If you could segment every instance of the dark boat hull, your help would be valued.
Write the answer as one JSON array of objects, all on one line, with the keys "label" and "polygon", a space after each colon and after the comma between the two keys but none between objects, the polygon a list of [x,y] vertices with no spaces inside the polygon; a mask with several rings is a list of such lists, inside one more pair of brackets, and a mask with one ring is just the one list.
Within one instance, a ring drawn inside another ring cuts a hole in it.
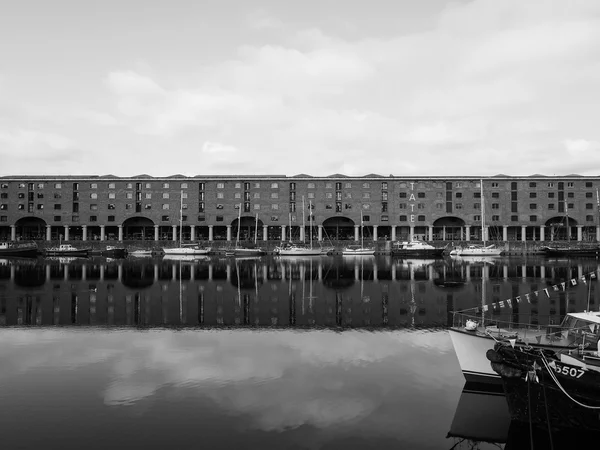
[{"label": "dark boat hull", "polygon": [[89,253],[89,250],[85,249],[84,250],[70,251],[60,251],[46,250],[45,253],[46,256],[55,256],[76,257],[87,257]]},{"label": "dark boat hull", "polygon": [[577,257],[579,256],[596,257],[600,256],[600,247],[596,246],[595,247],[577,248],[573,247],[573,248],[550,247],[546,247],[542,248],[544,254],[548,256],[567,257]]},{"label": "dark boat hull", "polygon": [[106,250],[101,251],[101,256],[113,258],[123,258],[127,257],[128,253],[127,249],[123,248],[118,248],[114,249]]},{"label": "dark boat hull", "polygon": [[38,254],[38,249],[34,247],[30,248],[18,248],[0,249],[0,256],[9,256],[30,257],[35,258]]},{"label": "dark boat hull", "polygon": [[444,252],[446,248],[442,248],[438,249],[433,249],[411,250],[393,249],[391,252],[392,256],[400,256],[408,258],[429,257],[443,257]]}]

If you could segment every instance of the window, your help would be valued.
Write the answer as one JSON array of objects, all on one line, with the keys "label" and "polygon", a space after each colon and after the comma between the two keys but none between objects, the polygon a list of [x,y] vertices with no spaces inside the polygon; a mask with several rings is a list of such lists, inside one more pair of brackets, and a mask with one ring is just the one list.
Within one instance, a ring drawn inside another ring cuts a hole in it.
[{"label": "window", "polygon": [[25,194],[23,193],[19,193],[18,196],[19,199],[23,199],[25,198]]},{"label": "window", "polygon": [[110,222],[115,222],[115,217],[114,215],[110,215],[107,217],[107,221]]},{"label": "window", "polygon": [[98,197],[97,193],[91,193],[90,196],[91,199],[97,199]]},{"label": "window", "polygon": [[146,189],[151,189],[151,183],[146,183],[145,186]]},{"label": "window", "polygon": [[529,185],[530,188],[536,188],[537,184],[536,182],[530,182]]},{"label": "window", "polygon": [[112,210],[116,209],[115,204],[109,203],[108,205],[108,209],[111,210]]},{"label": "window", "polygon": [[98,209],[98,205],[96,204],[90,204],[90,210],[93,211],[97,211]]},{"label": "window", "polygon": [[417,195],[418,198],[425,198],[426,196],[424,192],[419,192]]},{"label": "window", "polygon": [[511,218],[511,222],[518,222],[518,216],[516,215],[512,215]]},{"label": "window", "polygon": [[567,182],[567,187],[569,188],[573,188],[574,186],[574,182]]},{"label": "window", "polygon": [[390,218],[386,215],[382,215],[381,217],[381,221],[383,222],[387,222],[389,219]]},{"label": "window", "polygon": [[553,204],[548,204],[548,208],[549,210],[553,210],[555,209],[555,205]]},{"label": "window", "polygon": [[529,205],[529,209],[532,210],[538,209],[537,208],[537,204],[533,203]]},{"label": "window", "polygon": [[537,193],[535,192],[530,192],[529,194],[529,198],[535,198],[537,197]]},{"label": "window", "polygon": [[[463,209],[463,204],[461,203],[456,203],[455,206],[456,209]],[[441,204],[440,205],[441,207]]]},{"label": "window", "polygon": [[216,184],[217,189],[224,189],[224,183],[220,182]]},{"label": "window", "polygon": [[536,222],[537,220],[537,216],[535,215],[531,215],[529,219],[532,222]]},{"label": "window", "polygon": [[315,194],[314,192],[311,192],[307,193],[307,198],[309,199],[313,199],[315,198]]},{"label": "window", "polygon": [[168,222],[170,220],[168,215],[162,215],[161,217],[161,221],[166,222]]},{"label": "window", "polygon": [[336,182],[336,183],[335,189],[337,190],[341,190],[342,188],[342,183],[340,182]]},{"label": "window", "polygon": [[364,182],[362,185],[362,187],[366,189],[370,188],[370,183],[368,182]]},{"label": "window", "polygon": [[44,206],[43,204],[37,204],[37,209],[39,210],[43,210]]},{"label": "window", "polygon": [[183,189],[187,189],[188,187],[188,183],[181,183],[180,188]]},{"label": "window", "polygon": [[97,183],[91,183],[90,186],[91,189],[97,189]]},{"label": "window", "polygon": [[61,210],[62,206],[61,204],[54,204],[54,210]]},{"label": "window", "polygon": [[492,188],[497,188],[499,186],[497,182],[492,182],[491,185]]},{"label": "window", "polygon": [[370,221],[370,216],[368,215],[363,215],[363,221],[366,222]]},{"label": "window", "polygon": [[347,202],[344,206],[344,207],[346,210],[350,210],[352,209],[352,205],[348,203]]},{"label": "window", "polygon": [[0,216],[0,222],[7,222],[8,217],[6,216]]},{"label": "window", "polygon": [[109,199],[115,199],[116,197],[115,193],[109,193],[108,196]]},{"label": "window", "polygon": [[492,203],[491,207],[493,208],[491,209],[499,209],[499,204],[497,203]]},{"label": "window", "polygon": [[594,222],[594,216],[592,215],[586,215],[586,221],[589,222]]},{"label": "window", "polygon": [[163,199],[169,199],[170,195],[169,193],[163,193],[162,196]]},{"label": "window", "polygon": [[382,208],[382,212],[387,212],[388,210],[388,203],[386,202],[382,202],[381,207]]},{"label": "window", "polygon": [[199,202],[198,208],[198,212],[205,212],[205,203],[203,202]]},{"label": "window", "polygon": [[473,208],[476,209],[481,209],[481,204],[479,203],[475,203],[474,205],[473,203]]},{"label": "window", "polygon": [[115,189],[115,183],[108,183],[108,188],[111,189]]},{"label": "window", "polygon": [[97,222],[97,216],[93,215],[91,216],[89,216],[89,221],[92,222]]},{"label": "window", "polygon": [[474,214],[473,219],[476,222],[480,222],[481,220],[481,216],[479,215],[475,215]]},{"label": "window", "polygon": [[277,189],[278,187],[278,183],[271,183],[271,188],[273,189]]},{"label": "window", "polygon": [[426,219],[425,215],[418,215],[417,220],[417,221],[421,222],[425,222],[426,220]]},{"label": "window", "polygon": [[254,188],[256,189],[260,189],[260,184],[259,182],[255,182],[254,184]]},{"label": "window", "polygon": [[593,196],[594,195],[590,192],[587,192],[586,194],[586,198],[592,198]]},{"label": "window", "polygon": [[217,195],[217,199],[223,199],[224,197],[224,193],[220,192],[218,192]]},{"label": "window", "polygon": [[146,193],[145,196],[146,199],[150,199],[152,198],[152,194],[150,193]]},{"label": "window", "polygon": [[165,210],[169,210],[169,206],[171,205],[168,204],[162,204],[162,209]]},{"label": "window", "polygon": [[387,201],[388,199],[388,193],[386,192],[382,192],[382,199],[383,201]]},{"label": "window", "polygon": [[[271,204],[271,209],[273,210],[277,210],[279,209],[279,205],[277,204]],[[259,205],[255,205],[255,209],[257,209],[256,207],[258,206],[259,207],[258,210],[260,207]]]},{"label": "window", "polygon": [[241,184],[240,182],[236,182],[235,184],[234,182],[234,188],[237,189],[241,189]]},{"label": "window", "polygon": [[590,210],[593,209],[593,204],[589,203],[586,204],[586,209]]},{"label": "window", "polygon": [[351,189],[352,186],[351,183],[347,182],[346,184],[345,182],[345,188],[347,189]]},{"label": "window", "polygon": [[333,205],[331,204],[326,204],[325,207],[326,210],[331,210],[333,209]]},{"label": "window", "polygon": [[277,199],[278,197],[278,193],[274,192],[272,193],[271,193],[270,197],[273,199]]},{"label": "window", "polygon": [[369,199],[370,197],[370,193],[368,192],[364,192],[362,197],[365,199]]},{"label": "window", "polygon": [[382,182],[382,183],[381,189],[383,190],[387,190],[388,188],[388,183],[386,182]]},{"label": "window", "polygon": [[345,198],[347,199],[351,199],[352,197],[352,193],[350,192],[346,192],[344,195]]},{"label": "window", "polygon": [[1,199],[8,199],[8,194],[6,193],[1,193],[0,196]]},{"label": "window", "polygon": [[405,203],[400,203],[399,205],[399,209],[405,209],[407,208],[407,204]]},{"label": "window", "polygon": [[399,198],[407,198],[407,193],[405,192],[400,192],[399,194]]},{"label": "window", "polygon": [[55,183],[54,186],[54,188],[59,189],[63,188],[62,187],[62,184],[60,183]]},{"label": "window", "polygon": [[364,204],[362,205],[363,209],[364,210],[369,210],[370,208],[370,204]]},{"label": "window", "polygon": [[167,189],[170,188],[170,184],[168,183],[163,183],[162,186],[163,189]]},{"label": "window", "polygon": [[278,221],[278,217],[276,216],[271,216],[271,218],[270,218],[272,222]]},{"label": "window", "polygon": [[61,220],[61,216],[54,216],[53,218],[54,222],[60,222]]},{"label": "window", "polygon": [[498,215],[492,215],[492,221],[495,222],[499,222],[500,220],[500,216]]},{"label": "window", "polygon": [[37,186],[38,189],[43,189],[44,187],[44,183],[38,183]]},{"label": "window", "polygon": [[593,185],[593,183],[591,182],[586,182],[585,185],[586,188],[592,187]]},{"label": "window", "polygon": [[551,192],[548,193],[548,198],[553,198],[555,197],[555,193]]},{"label": "window", "polygon": [[548,182],[547,185],[547,187],[552,188],[554,187],[554,183],[552,182]]},{"label": "window", "polygon": [[144,209],[148,210],[152,209],[152,205],[150,204],[145,204],[144,207]]},{"label": "window", "polygon": [[289,189],[291,190],[295,190],[296,188],[296,184],[295,182],[291,182],[290,184],[289,182]]},{"label": "window", "polygon": [[461,192],[457,192],[455,196],[457,197],[455,198],[462,198],[462,196],[463,196]]},{"label": "window", "polygon": [[222,204],[217,204],[216,207],[217,210],[222,210],[224,207],[224,205]]},{"label": "window", "polygon": [[37,193],[37,197],[38,199],[42,199],[44,198],[44,194],[39,192]]},{"label": "window", "polygon": [[236,192],[235,194],[234,192],[234,199],[241,199],[241,194],[240,192]]},{"label": "window", "polygon": [[2,183],[0,186],[2,189],[6,189],[8,188],[8,184],[6,183]]},{"label": "window", "polygon": [[406,222],[407,220],[407,216],[405,215],[400,215],[399,217],[399,221],[402,222]]},{"label": "window", "polygon": [[572,203],[568,203],[567,207],[569,208],[567,209],[572,209],[574,208],[574,204]]},{"label": "window", "polygon": [[310,182],[308,183],[307,184],[307,188],[310,189],[314,189],[315,187],[315,183]]},{"label": "window", "polygon": [[223,216],[218,216],[220,215],[216,216],[216,221],[219,222],[223,222],[224,219]]},{"label": "window", "polygon": [[181,207],[183,210],[187,210],[188,209],[188,205],[185,203],[183,203],[182,202]]}]

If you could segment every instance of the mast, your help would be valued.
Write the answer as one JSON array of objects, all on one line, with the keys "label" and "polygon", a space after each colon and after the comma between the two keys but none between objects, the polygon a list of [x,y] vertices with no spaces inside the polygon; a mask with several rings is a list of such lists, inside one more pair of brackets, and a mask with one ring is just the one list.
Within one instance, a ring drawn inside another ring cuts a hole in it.
[{"label": "mast", "polygon": [[288,213],[289,231],[288,242],[291,242],[292,240],[292,227],[291,212]]},{"label": "mast", "polygon": [[241,213],[242,203],[239,204],[238,221],[238,225],[236,241],[236,247],[239,246],[240,235],[241,223]]},{"label": "mast", "polygon": [[257,245],[258,226],[258,213],[256,214],[255,229],[255,235],[254,244]]},{"label": "mast", "polygon": [[305,232],[306,234],[305,225],[305,199],[303,195],[302,198],[302,239],[302,243],[305,244]]},{"label": "mast", "polygon": [[361,211],[361,248],[364,248],[364,240],[363,223],[363,219],[362,208]]},{"label": "mast", "polygon": [[483,182],[484,181],[480,180],[480,186],[481,208],[481,230],[483,246],[484,248],[486,243],[485,228],[485,207],[483,189]]},{"label": "mast", "polygon": [[180,243],[179,247],[182,247],[182,243],[183,225],[183,190],[181,190],[180,193],[180,228],[179,232],[180,234],[179,238],[179,243]]},{"label": "mast", "polygon": [[309,200],[309,230],[310,242],[310,246],[311,250],[313,248],[312,239],[312,215],[312,202],[313,201]]},{"label": "mast", "polygon": [[568,204],[566,200],[564,202],[565,206],[566,226],[567,242],[567,246],[570,242],[570,228],[568,212]]}]

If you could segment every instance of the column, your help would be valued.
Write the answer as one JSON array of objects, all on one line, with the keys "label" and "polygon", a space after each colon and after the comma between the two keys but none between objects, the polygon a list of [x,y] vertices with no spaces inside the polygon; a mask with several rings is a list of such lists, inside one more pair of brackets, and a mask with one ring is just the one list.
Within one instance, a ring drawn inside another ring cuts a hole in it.
[{"label": "column", "polygon": [[321,242],[323,241],[323,226],[321,225],[319,225],[317,226],[318,230],[318,241]]},{"label": "column", "polygon": [[442,240],[445,241],[447,240],[446,233],[446,227],[444,226],[442,226]]},{"label": "column", "polygon": [[521,241],[525,242],[526,240],[526,226],[522,225],[521,228]]},{"label": "column", "polygon": [[433,241],[433,226],[431,225],[429,226],[428,227],[428,239],[429,241]]},{"label": "column", "polygon": [[51,270],[50,265],[46,265],[45,268],[45,278],[46,282],[49,282],[50,280],[51,274]]},{"label": "column", "polygon": [[14,225],[10,225],[11,233],[11,241],[16,241],[16,226]]},{"label": "column", "polygon": [[159,271],[158,264],[154,264],[153,269],[153,277],[155,284],[158,280],[159,276]]},{"label": "column", "polygon": [[300,227],[300,241],[304,242],[305,240],[305,229],[304,227]]},{"label": "column", "polygon": [[466,225],[465,228],[465,239],[466,241],[470,241],[470,225]]},{"label": "column", "polygon": [[488,235],[488,226],[484,226],[482,229],[482,234],[481,238],[486,241],[489,240]]},{"label": "column", "polygon": [[82,281],[86,281],[87,277],[87,268],[86,264],[83,264],[82,267]]},{"label": "column", "polygon": [[119,264],[118,267],[118,281],[121,282],[122,280],[123,271],[123,267],[122,264]]},{"label": "column", "polygon": [[69,227],[70,226],[66,225],[64,227],[64,239],[65,241],[69,241]]},{"label": "column", "polygon": [[412,241],[414,238],[414,233],[415,227],[414,225],[410,225],[409,237],[409,241]]},{"label": "column", "polygon": [[354,225],[354,239],[355,241],[359,241],[360,240],[359,231],[359,225]]},{"label": "column", "polygon": [[104,281],[105,273],[105,267],[104,265],[100,265],[100,281]]},{"label": "column", "polygon": [[46,225],[46,241],[50,241],[51,239],[51,227],[50,225]]},{"label": "column", "polygon": [[540,241],[544,241],[545,239],[545,228],[543,225],[539,227]]},{"label": "column", "polygon": [[392,242],[396,241],[396,227],[395,225],[391,227],[391,240]]},{"label": "column", "polygon": [[209,281],[213,281],[213,264],[209,264],[208,271],[208,279]]},{"label": "column", "polygon": [[118,239],[119,241],[123,241],[123,227],[122,225],[118,225]]},{"label": "column", "polygon": [[100,239],[101,241],[105,241],[105,225],[100,225]]},{"label": "column", "polygon": [[581,225],[577,225],[577,241],[580,242],[583,240],[583,235],[582,230],[583,232],[583,226]]},{"label": "column", "polygon": [[172,225],[172,239],[173,241],[177,241],[178,240],[177,236],[178,232],[178,226],[176,225]]},{"label": "column", "polygon": [[600,242],[600,225],[598,226],[596,226],[596,241]]},{"label": "column", "polygon": [[[213,241],[214,239],[213,229],[213,225],[210,225],[208,226],[209,230],[209,234],[208,239],[209,241]],[[228,230],[228,242],[230,239],[230,229],[229,229]],[[229,227],[228,225],[228,229]]]},{"label": "column", "polygon": [[82,239],[83,241],[87,241],[87,225],[82,225]]},{"label": "column", "polygon": [[378,232],[377,234],[378,227],[377,225],[373,225],[373,241],[377,241],[378,239]]},{"label": "column", "polygon": [[263,241],[265,241],[265,243],[268,239],[268,227],[267,225],[263,225]]},{"label": "column", "polygon": [[285,241],[286,237],[286,225],[281,225],[281,241]]},{"label": "column", "polygon": [[196,228],[193,224],[190,228],[190,238],[192,242],[196,240],[196,235],[195,237],[196,229]]},{"label": "column", "polygon": [[[226,228],[226,239],[229,243],[232,239],[232,227],[231,225],[227,225]],[[209,236],[212,236],[212,226],[209,226]],[[212,238],[208,238],[211,240],[212,240]]]},{"label": "column", "polygon": [[508,227],[507,225],[503,225],[503,241],[508,241]]}]

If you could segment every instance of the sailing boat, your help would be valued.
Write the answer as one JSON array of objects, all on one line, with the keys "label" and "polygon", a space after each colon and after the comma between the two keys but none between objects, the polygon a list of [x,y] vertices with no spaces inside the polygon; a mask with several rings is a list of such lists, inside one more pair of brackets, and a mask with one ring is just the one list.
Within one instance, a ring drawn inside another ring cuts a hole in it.
[{"label": "sailing boat", "polygon": [[211,249],[210,247],[206,248],[202,248],[198,243],[183,244],[183,190],[181,190],[180,204],[179,245],[178,247],[170,248],[163,248],[163,251],[166,256],[173,255],[193,256],[198,255],[206,255],[210,253]]},{"label": "sailing boat", "polygon": [[[304,238],[303,241],[304,245],[300,246],[301,245],[292,244],[279,250],[279,256],[318,256],[324,254],[320,248],[313,248],[313,244],[312,221],[313,217],[312,212],[312,204],[313,203],[309,202],[309,208],[311,212],[309,219],[309,226],[310,244],[307,248]],[[304,196],[303,199],[302,207],[303,219],[303,229],[304,227]]]},{"label": "sailing boat", "polygon": [[483,189],[483,181],[480,180],[481,213],[481,234],[483,245],[470,245],[466,247],[453,250],[450,254],[454,256],[500,256],[504,251],[493,244],[486,247],[485,207]]},{"label": "sailing boat", "polygon": [[364,234],[363,227],[364,229],[362,209],[361,212],[361,228],[360,232],[361,236],[361,246],[355,245],[350,245],[343,249],[342,255],[347,256],[353,255],[360,256],[367,256],[375,254],[375,249],[371,247],[364,247]]},{"label": "sailing boat", "polygon": [[254,242],[254,246],[242,246],[240,243],[241,219],[241,213],[242,205],[240,202],[239,206],[238,223],[236,241],[235,247],[226,251],[226,256],[261,256],[265,254],[265,251],[261,248],[257,246],[258,220],[258,212],[256,215],[255,231]]}]

